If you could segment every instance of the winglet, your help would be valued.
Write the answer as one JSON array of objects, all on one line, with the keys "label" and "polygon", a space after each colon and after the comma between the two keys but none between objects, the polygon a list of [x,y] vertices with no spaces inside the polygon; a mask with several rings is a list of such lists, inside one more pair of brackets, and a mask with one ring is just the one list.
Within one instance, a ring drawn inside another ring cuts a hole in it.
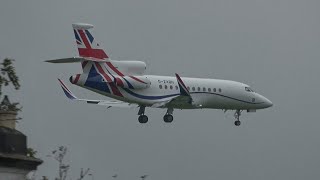
[{"label": "winglet", "polygon": [[180,77],[177,73],[175,73],[177,80],[180,90],[181,95],[188,96],[190,96],[190,92],[189,91]]},{"label": "winglet", "polygon": [[63,82],[61,79],[58,79],[61,86],[65,94],[69,99],[74,100],[78,98],[67,88],[67,87]]}]

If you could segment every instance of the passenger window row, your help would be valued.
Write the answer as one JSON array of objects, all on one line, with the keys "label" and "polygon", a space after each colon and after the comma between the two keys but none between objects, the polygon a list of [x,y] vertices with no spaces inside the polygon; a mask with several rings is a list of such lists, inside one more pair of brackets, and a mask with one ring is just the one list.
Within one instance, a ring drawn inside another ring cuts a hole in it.
[{"label": "passenger window row", "polygon": [[[221,88],[215,89],[217,88],[209,88],[203,87],[202,90],[204,92],[215,92],[219,91],[217,92],[222,92]],[[164,86],[160,84],[159,87],[161,89],[169,89],[169,87],[172,91],[173,87],[172,85],[168,86],[169,85],[164,85]],[[200,92],[201,90],[201,88],[199,87],[197,87],[197,91]],[[191,88],[193,90],[191,91],[196,91],[196,88],[194,87]],[[178,86],[175,86],[175,89],[178,90]],[[190,91],[190,88],[188,85],[187,89]]]},{"label": "passenger window row", "polygon": [[[221,88],[218,88],[218,90],[215,88],[209,88],[203,87],[202,90],[204,92],[218,92],[216,91],[222,92]],[[192,91],[196,91],[196,88],[194,87],[191,88]],[[197,87],[197,91],[201,91],[201,88],[199,87]],[[190,87],[188,85],[187,89],[190,91]]]},{"label": "passenger window row", "polygon": [[[169,87],[172,91],[173,87],[172,85],[168,86],[169,85],[164,85],[164,87],[160,84],[159,87],[160,89],[165,88],[163,89],[169,89]],[[178,86],[175,86],[175,89],[178,90]]]}]

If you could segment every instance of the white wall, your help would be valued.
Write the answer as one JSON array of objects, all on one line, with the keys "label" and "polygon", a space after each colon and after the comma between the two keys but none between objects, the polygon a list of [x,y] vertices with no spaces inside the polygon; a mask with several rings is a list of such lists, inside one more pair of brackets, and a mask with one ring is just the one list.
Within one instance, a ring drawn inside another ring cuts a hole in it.
[{"label": "white wall", "polygon": [[23,180],[27,179],[25,178],[27,174],[29,171],[13,168],[1,167],[0,167],[0,180]]}]

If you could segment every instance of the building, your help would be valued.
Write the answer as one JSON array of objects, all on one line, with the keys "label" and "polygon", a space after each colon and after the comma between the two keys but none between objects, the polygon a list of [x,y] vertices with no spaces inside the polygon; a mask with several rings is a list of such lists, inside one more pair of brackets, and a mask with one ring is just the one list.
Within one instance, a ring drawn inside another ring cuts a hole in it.
[{"label": "building", "polygon": [[36,170],[38,166],[43,162],[39,159],[31,156],[33,154],[28,153],[27,144],[27,138],[24,134],[19,131],[15,129],[17,118],[17,109],[11,109],[12,105],[6,95],[0,106],[0,180],[22,180],[26,179],[26,175],[31,171]]}]

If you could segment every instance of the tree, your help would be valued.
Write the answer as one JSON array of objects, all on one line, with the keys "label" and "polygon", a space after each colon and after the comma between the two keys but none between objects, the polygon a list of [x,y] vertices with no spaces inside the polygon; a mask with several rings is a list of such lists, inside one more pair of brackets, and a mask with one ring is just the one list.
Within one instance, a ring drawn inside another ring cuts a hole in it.
[{"label": "tree", "polygon": [[35,157],[37,153],[37,151],[36,151],[32,148],[27,148],[27,156],[35,158]]},{"label": "tree", "polygon": [[[14,59],[5,58],[1,64],[0,62],[0,68],[1,72],[0,77],[0,97],[2,94],[2,90],[3,86],[7,86],[11,84],[13,85],[16,90],[18,90],[20,87],[19,79],[17,75],[16,74],[15,69],[13,65]],[[6,95],[3,102],[0,106],[0,110],[4,110],[7,111],[7,110],[12,111],[17,111],[21,109],[17,107],[19,103],[10,103],[7,96]]]},{"label": "tree", "polygon": [[[55,180],[66,180],[70,167],[70,165],[66,163],[65,163],[64,159],[68,151],[67,147],[65,146],[59,146],[58,148],[52,151],[50,155],[47,156],[52,157],[58,162],[58,176],[60,177],[56,177]],[[87,168],[85,171],[82,167],[81,169],[80,176],[78,179],[79,180],[83,180],[88,174],[89,176],[90,168]],[[48,178],[46,177],[44,176],[44,178]]]},{"label": "tree", "polygon": [[70,167],[70,165],[64,163],[64,159],[67,152],[67,147],[63,146],[61,146],[57,149],[52,151],[52,156],[57,162],[58,160],[58,171],[59,177],[55,179],[58,180],[65,180],[68,174],[68,173]]}]

